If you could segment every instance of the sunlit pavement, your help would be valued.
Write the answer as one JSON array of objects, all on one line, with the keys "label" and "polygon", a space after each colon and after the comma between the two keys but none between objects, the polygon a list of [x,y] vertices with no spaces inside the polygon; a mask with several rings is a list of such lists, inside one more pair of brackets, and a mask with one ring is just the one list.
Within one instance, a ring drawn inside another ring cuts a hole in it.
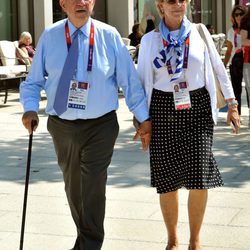
[{"label": "sunlit pavement", "polygon": [[[106,235],[102,250],[163,250],[166,246],[166,232],[158,203],[158,196],[154,189],[150,187],[148,153],[142,152],[140,143],[132,141],[134,130],[132,126],[132,117],[125,105],[124,97],[120,96],[120,108],[118,112],[118,117],[120,125],[120,133],[115,148],[112,162],[109,168],[109,176],[107,186],[107,200],[105,226]],[[226,113],[220,113],[218,124],[215,128],[214,143],[214,153],[222,174],[225,183],[224,187],[209,191],[209,199],[201,235],[203,250],[211,249],[234,250],[250,249],[250,131],[248,127],[248,112],[244,93],[243,102],[242,128],[240,135],[233,135],[230,128],[225,125]],[[30,180],[24,241],[24,250],[64,250],[69,249],[73,246],[76,233],[64,192],[64,187],[61,174],[57,164],[52,142],[46,128],[47,116],[43,113],[46,102],[44,97],[41,106],[39,127],[34,134]],[[1,104],[4,96],[0,96],[0,207],[0,250],[15,250],[19,249],[24,186],[28,141],[29,137],[21,123],[22,109],[18,101],[18,93],[11,92],[5,105]],[[187,191],[183,189],[180,193],[180,212],[178,228],[179,232],[180,250],[187,250],[188,244],[189,232],[187,210]]]}]

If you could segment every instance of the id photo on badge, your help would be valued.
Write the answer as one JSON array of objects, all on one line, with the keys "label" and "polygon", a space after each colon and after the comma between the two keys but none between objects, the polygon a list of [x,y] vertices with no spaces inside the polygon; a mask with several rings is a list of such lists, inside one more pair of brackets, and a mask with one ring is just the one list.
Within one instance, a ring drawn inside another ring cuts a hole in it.
[{"label": "id photo on badge", "polygon": [[78,85],[76,81],[72,81],[71,83],[70,90],[73,91],[77,91],[77,85]]},{"label": "id photo on badge", "polygon": [[179,85],[177,84],[174,85],[174,90],[175,92],[179,92]]}]

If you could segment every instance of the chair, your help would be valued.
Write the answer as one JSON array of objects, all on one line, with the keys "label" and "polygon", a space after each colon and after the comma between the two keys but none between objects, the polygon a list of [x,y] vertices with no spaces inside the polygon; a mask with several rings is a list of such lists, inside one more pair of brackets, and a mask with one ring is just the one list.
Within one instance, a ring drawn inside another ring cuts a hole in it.
[{"label": "chair", "polygon": [[218,33],[220,34],[215,34],[211,35],[214,42],[216,48],[220,56],[223,58],[225,54],[225,50],[224,46],[225,48],[226,35],[223,33]]},{"label": "chair", "polygon": [[1,41],[0,42],[0,61],[1,59],[0,74],[3,75],[15,75],[20,73],[27,72],[27,70],[26,65],[20,65],[20,64],[17,57],[16,56],[16,48],[18,43],[16,40],[15,42],[3,40]]},{"label": "chair", "polygon": [[218,34],[219,38],[219,51],[218,51],[221,56],[223,52],[224,43],[225,45],[226,35],[224,33],[220,33]]},{"label": "chair", "polygon": [[136,47],[132,46],[127,46],[127,48],[132,58],[133,58],[134,54],[136,51]]},{"label": "chair", "polygon": [[130,41],[132,41],[128,38],[122,37],[122,39],[124,43],[126,46],[130,46]]},{"label": "chair", "polygon": [[136,51],[136,47],[134,46],[130,46],[130,41],[132,41],[128,38],[122,37],[122,39],[124,43],[125,44],[127,49],[128,49],[129,52],[131,57],[132,57],[132,60],[134,60]]},{"label": "chair", "polygon": [[219,50],[220,44],[220,36],[218,34],[215,34],[211,35],[216,48],[219,54],[219,52],[220,48]]}]

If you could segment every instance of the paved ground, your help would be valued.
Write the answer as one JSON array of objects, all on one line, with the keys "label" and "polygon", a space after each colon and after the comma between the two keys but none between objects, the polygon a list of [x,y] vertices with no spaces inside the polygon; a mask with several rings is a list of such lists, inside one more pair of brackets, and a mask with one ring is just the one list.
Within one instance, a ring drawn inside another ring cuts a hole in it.
[{"label": "paved ground", "polygon": [[[149,173],[148,154],[141,151],[139,142],[132,142],[134,131],[131,125],[132,116],[125,106],[123,98],[121,96],[118,116],[120,123],[120,133],[115,147],[114,156],[110,167],[107,188],[107,204],[105,225],[106,233],[103,250],[164,250],[166,245],[166,233],[158,203],[158,196],[153,188],[149,187]],[[218,249],[225,250],[237,250],[250,249],[250,132],[246,125],[248,121],[248,110],[244,99],[243,104],[242,129],[240,135],[233,135],[225,124],[225,113],[220,113],[219,123],[215,130],[214,152],[222,173],[225,183],[223,188],[214,189],[209,192],[209,200],[202,232],[203,250],[210,250]],[[24,243],[24,250],[65,250],[72,247],[75,235],[75,229],[72,221],[63,188],[62,176],[57,166],[56,159],[51,139],[46,129],[46,117],[42,111],[46,101],[44,100],[41,107],[40,124],[39,129],[34,133],[31,171]],[[11,93],[7,105],[0,105],[0,221],[0,250],[19,250],[19,243],[26,163],[28,140],[27,133],[21,124],[22,109],[18,101],[18,93]],[[179,220],[180,250],[188,248],[188,220],[186,207],[187,201],[187,190],[180,190],[180,216]],[[0,104],[2,99],[0,95]]]}]

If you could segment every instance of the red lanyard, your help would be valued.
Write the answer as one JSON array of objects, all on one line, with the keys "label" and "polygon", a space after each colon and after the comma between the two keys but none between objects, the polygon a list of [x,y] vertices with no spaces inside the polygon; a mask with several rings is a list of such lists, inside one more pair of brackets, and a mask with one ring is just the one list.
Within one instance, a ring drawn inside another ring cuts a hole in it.
[{"label": "red lanyard", "polygon": [[71,44],[70,31],[69,33],[68,20],[65,24],[65,33],[66,41],[68,49],[68,51],[69,51]]},{"label": "red lanyard", "polygon": [[[94,44],[94,32],[95,34],[94,25],[92,21],[91,22],[90,32],[89,43],[89,49],[88,58],[87,71],[90,72],[92,71],[93,60]],[[69,29],[68,22],[68,20],[65,24],[65,33],[66,41],[68,49],[68,52],[71,45],[71,41]]]},{"label": "red lanyard", "polygon": [[238,45],[237,40],[237,36],[239,33],[239,28],[236,28],[234,31],[234,45],[236,49]]},{"label": "red lanyard", "polygon": [[[190,37],[189,35],[185,41],[184,59],[183,65],[183,69],[187,69],[188,67],[188,59],[189,51],[190,41]],[[172,66],[171,65],[170,60],[168,60],[167,63],[167,69],[169,74],[173,74]],[[167,47],[168,43],[163,38],[163,46],[166,47]]]},{"label": "red lanyard", "polygon": [[237,46],[237,37],[238,29],[235,29],[234,32],[234,45],[236,49]]}]

